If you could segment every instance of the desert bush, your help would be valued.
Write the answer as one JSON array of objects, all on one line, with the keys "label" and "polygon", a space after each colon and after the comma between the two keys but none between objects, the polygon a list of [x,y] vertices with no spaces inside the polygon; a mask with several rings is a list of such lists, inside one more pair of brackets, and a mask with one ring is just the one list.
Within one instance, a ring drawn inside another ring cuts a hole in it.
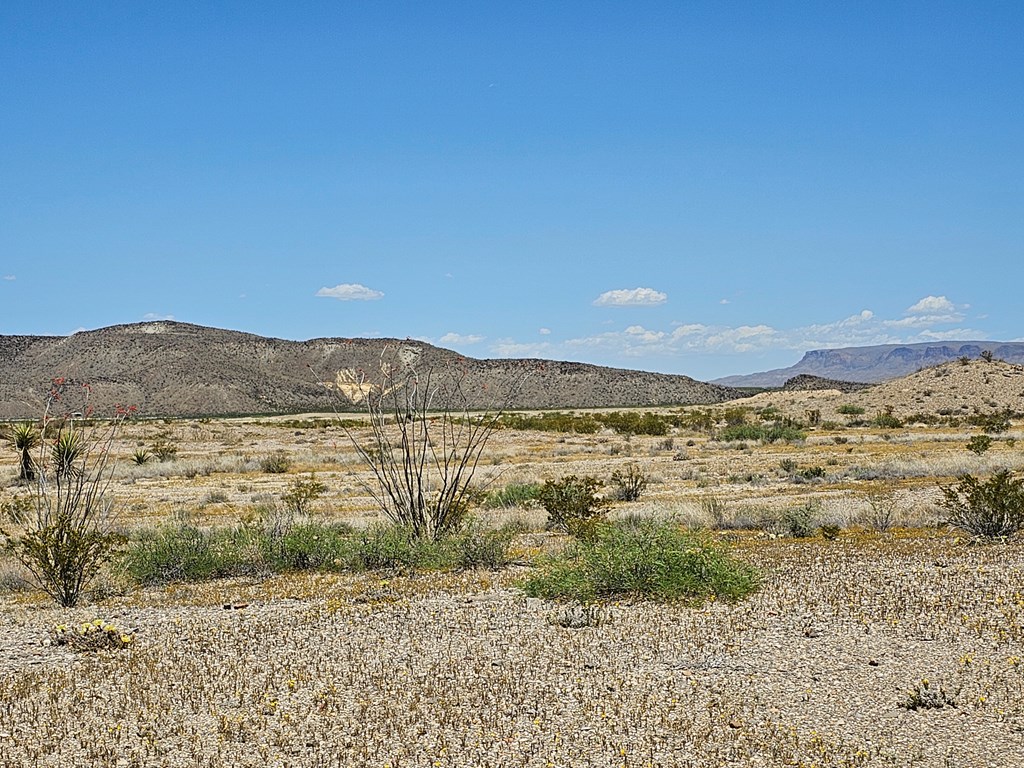
[{"label": "desert bush", "polygon": [[278,538],[267,542],[268,558],[271,569],[275,572],[315,570],[339,570],[351,566],[355,548],[351,526],[343,523],[327,523],[307,521],[294,524]]},{"label": "desert bush", "polygon": [[560,530],[578,538],[590,539],[595,537],[598,527],[605,519],[609,501],[597,494],[602,484],[597,478],[586,476],[568,475],[556,481],[548,480],[542,486],[537,498],[548,514],[548,528]]},{"label": "desert bush", "polygon": [[645,491],[649,482],[649,478],[636,463],[631,462],[622,469],[613,471],[610,482],[617,488],[617,494],[620,499],[628,502],[637,501]]},{"label": "desert bush", "polygon": [[685,533],[675,523],[668,521],[643,520],[628,526],[608,525],[601,528],[595,540],[576,542],[561,554],[550,559],[521,584],[527,595],[552,599],[569,599],[585,603],[621,596],[632,596],[664,601],[700,601],[712,597],[735,600],[750,594],[758,587],[758,575],[750,566],[733,558],[706,537]]},{"label": "desert bush", "polygon": [[801,505],[786,508],[782,513],[779,523],[783,533],[793,538],[806,538],[814,536],[818,528],[818,520],[820,512],[819,505],[815,502],[811,501]]},{"label": "desert bush", "polygon": [[957,706],[956,696],[950,693],[941,685],[934,685],[927,679],[923,679],[906,691],[906,697],[900,704],[901,708],[913,711],[924,709],[941,709],[948,706],[953,707]]},{"label": "desert bush", "polygon": [[251,553],[247,556],[247,548],[241,530],[217,530],[200,528],[188,513],[180,513],[172,520],[154,528],[141,529],[133,534],[121,559],[122,568],[129,578],[141,585],[150,585],[199,581],[220,577],[237,575],[248,572]]},{"label": "desert bush", "polygon": [[894,410],[892,406],[886,406],[882,411],[878,411],[871,422],[872,425],[880,428],[893,429],[903,426],[903,422],[899,418],[894,415]]},{"label": "desert bush", "polygon": [[742,424],[723,428],[718,435],[718,440],[726,442],[744,440],[756,440],[766,443],[773,443],[779,441],[790,442],[804,439],[806,434],[794,426],[777,423],[771,424]]},{"label": "desert bush", "polygon": [[510,548],[513,537],[517,529],[515,525],[506,526],[496,530],[488,529],[477,523],[471,521],[454,539],[455,549],[457,556],[457,567],[464,569],[480,568],[494,570],[507,565],[510,560]]},{"label": "desert bush", "polygon": [[[178,451],[177,446],[166,437],[161,437],[154,442],[150,447],[151,454],[160,462],[166,462],[171,461],[176,458]],[[134,457],[137,464],[143,464],[147,461],[139,461]],[[137,451],[135,456],[140,455]]]},{"label": "desert bush", "polygon": [[983,434],[981,435],[975,435],[970,438],[966,445],[966,449],[980,456],[988,450],[993,445],[993,439],[988,435]]},{"label": "desert bush", "polygon": [[32,494],[21,494],[13,496],[10,500],[6,500],[0,503],[0,524],[19,526],[25,525],[29,521],[31,514],[34,510],[35,506]]},{"label": "desert bush", "polygon": [[291,466],[291,462],[287,455],[282,451],[277,451],[260,459],[260,467],[262,472],[269,474],[282,474],[287,473]]},{"label": "desert bush", "polygon": [[504,487],[489,492],[485,498],[482,505],[486,508],[502,508],[519,507],[524,508],[533,506],[537,504],[541,486],[537,483],[512,483]]},{"label": "desert bush", "polygon": [[864,495],[869,510],[866,516],[866,522],[873,530],[884,533],[890,529],[894,521],[898,507],[898,498],[895,492],[891,490],[877,490]]},{"label": "desert bush", "polygon": [[719,497],[711,495],[700,497],[698,505],[705,519],[709,521],[712,528],[717,530],[724,528],[726,517],[726,506]]},{"label": "desert bush", "polygon": [[838,538],[842,530],[840,525],[833,523],[825,523],[820,526],[820,531],[826,540],[834,540]]},{"label": "desert bush", "polygon": [[282,496],[282,500],[295,515],[302,516],[308,512],[309,505],[323,496],[327,489],[325,484],[316,479],[315,473],[310,473],[308,478],[296,478],[289,484],[288,489]]},{"label": "desert bush", "polygon": [[495,428],[557,432],[559,433],[595,434],[601,427],[601,423],[591,414],[580,414],[557,412],[548,412],[539,414],[503,413],[495,420]]},{"label": "desert bush", "polygon": [[865,408],[851,404],[842,404],[837,409],[838,414],[859,416],[865,414]]},{"label": "desert bush", "polygon": [[1000,413],[986,414],[973,414],[966,417],[965,420],[970,425],[979,427],[985,432],[993,434],[999,434],[1008,431],[1011,425],[1010,416],[1009,412],[1004,411]]},{"label": "desert bush", "polygon": [[[33,512],[16,532],[0,531],[5,546],[30,572],[37,586],[63,607],[75,606],[88,584],[113,556],[123,537],[112,531],[115,509],[110,487],[114,466],[112,446],[121,425],[135,410],[119,407],[108,422],[92,422],[92,426],[81,426],[73,413],[91,414],[88,387],[71,388],[65,379],[53,379],[42,420],[44,434],[53,435],[52,440],[39,441],[39,454],[35,462]],[[57,408],[65,409],[61,415],[56,413]]]},{"label": "desert bush", "polygon": [[963,475],[956,486],[940,486],[943,497],[941,505],[947,513],[946,523],[979,538],[992,539],[1009,537],[1018,532],[1024,523],[1024,479],[1013,477],[1009,470],[1002,469],[983,481],[969,474]]}]

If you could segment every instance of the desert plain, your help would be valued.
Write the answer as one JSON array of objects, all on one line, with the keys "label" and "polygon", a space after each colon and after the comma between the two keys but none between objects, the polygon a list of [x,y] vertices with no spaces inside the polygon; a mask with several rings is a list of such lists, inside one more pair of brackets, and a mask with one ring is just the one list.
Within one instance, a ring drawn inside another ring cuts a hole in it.
[{"label": "desert plain", "polygon": [[[611,519],[660,518],[712,537],[762,574],[759,591],[741,600],[665,604],[634,596],[581,606],[525,596],[521,581],[566,542],[564,535],[546,529],[546,511],[535,505],[476,508],[473,516],[485,527],[513,526],[512,560],[502,568],[443,571],[307,571],[134,586],[112,564],[77,607],[61,609],[31,585],[10,556],[0,564],[0,766],[804,766],[927,766],[964,768],[1024,765],[1024,551],[1017,540],[981,542],[945,523],[941,488],[967,473],[980,477],[1024,466],[1024,368],[997,361],[946,364],[859,391],[811,390],[770,392],[714,406],[648,409],[658,414],[712,413],[713,427],[685,420],[662,435],[496,429],[473,479],[483,493],[573,475],[607,479],[632,464],[650,480],[639,501],[612,503]],[[326,487],[307,514],[361,528],[384,520],[366,487],[374,481],[352,445],[366,429],[338,426],[330,413],[222,419],[144,419],[127,422],[114,444],[117,524],[126,535],[186,515],[197,527],[235,526],[258,505],[276,504],[294,481],[312,474]],[[53,643],[53,626],[108,621],[132,635],[126,648],[87,653]],[[728,409],[732,419],[787,418],[800,425],[800,440],[720,440]],[[17,455],[5,446],[0,453],[0,504],[28,492],[16,482]],[[966,448],[992,414],[1008,420],[981,452]],[[134,464],[134,452],[172,444],[167,460]],[[807,510],[811,530],[793,529],[793,510]],[[265,471],[272,456],[284,456],[286,471]]]}]

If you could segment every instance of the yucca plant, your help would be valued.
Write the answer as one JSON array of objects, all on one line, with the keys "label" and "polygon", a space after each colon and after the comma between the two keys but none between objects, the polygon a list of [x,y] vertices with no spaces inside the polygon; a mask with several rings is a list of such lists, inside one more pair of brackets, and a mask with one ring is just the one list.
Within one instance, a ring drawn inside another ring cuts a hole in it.
[{"label": "yucca plant", "polygon": [[4,438],[19,455],[19,481],[30,482],[36,479],[35,461],[31,452],[39,445],[41,437],[37,428],[30,422],[22,422],[9,427],[4,433]]}]

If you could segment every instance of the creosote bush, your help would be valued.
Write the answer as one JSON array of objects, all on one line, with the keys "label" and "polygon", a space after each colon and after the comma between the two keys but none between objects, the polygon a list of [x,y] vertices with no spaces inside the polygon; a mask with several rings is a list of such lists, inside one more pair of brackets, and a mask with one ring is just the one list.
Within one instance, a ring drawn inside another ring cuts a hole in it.
[{"label": "creosote bush", "polygon": [[289,484],[288,489],[282,496],[282,500],[295,515],[302,516],[308,512],[309,505],[323,496],[327,489],[326,485],[317,479],[315,473],[310,473],[308,478],[296,478]]},{"label": "creosote bush", "polygon": [[282,451],[277,451],[261,459],[260,466],[262,472],[270,474],[282,474],[287,473],[291,466],[291,462],[287,455]]},{"label": "creosote bush", "polygon": [[521,584],[525,592],[534,597],[575,600],[584,603],[626,596],[664,601],[699,601],[716,598],[732,601],[743,597],[758,589],[758,575],[751,566],[730,556],[725,550],[706,537],[685,532],[673,521],[632,520],[628,525],[607,524],[600,527],[594,541],[579,541],[541,565],[538,571]]},{"label": "creosote bush", "polygon": [[966,445],[966,449],[980,456],[986,452],[993,444],[993,439],[988,435],[983,434],[972,436]]},{"label": "creosote bush", "polygon": [[548,480],[542,485],[538,494],[538,499],[548,514],[548,528],[559,530],[578,538],[591,539],[596,536],[597,528],[605,519],[609,501],[597,494],[602,485],[601,481],[593,477],[570,475],[563,477],[556,481]]},{"label": "creosote bush", "polygon": [[980,480],[969,474],[961,476],[956,486],[940,486],[944,498],[941,504],[947,513],[946,522],[976,537],[988,539],[1005,538],[1016,534],[1024,524],[1024,478],[1014,478],[1009,470],[1004,469],[997,472],[986,480]]},{"label": "creosote bush", "polygon": [[614,471],[611,476],[611,482],[617,489],[618,498],[628,502],[637,501],[647,488],[649,481],[648,477],[636,463],[631,462],[622,469]]}]

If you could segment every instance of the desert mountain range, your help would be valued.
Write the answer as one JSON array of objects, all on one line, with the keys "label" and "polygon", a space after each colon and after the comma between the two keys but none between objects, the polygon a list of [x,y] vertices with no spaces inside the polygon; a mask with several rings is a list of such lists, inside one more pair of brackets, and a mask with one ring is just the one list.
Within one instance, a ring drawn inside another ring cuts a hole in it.
[{"label": "desert mountain range", "polygon": [[781,387],[792,378],[802,374],[839,381],[872,383],[906,376],[924,368],[966,357],[973,359],[979,358],[983,351],[991,351],[994,357],[1013,363],[1024,363],[1024,342],[950,341],[946,342],[837,348],[808,351],[798,363],[790,367],[745,375],[731,376],[714,380],[716,384],[732,387]]},{"label": "desert mountain range", "polygon": [[171,321],[111,326],[66,336],[0,336],[0,419],[38,417],[51,380],[56,376],[91,386],[93,406],[101,413],[117,404],[134,404],[144,416],[194,416],[340,410],[360,410],[368,385],[379,383],[382,357],[392,355],[421,370],[458,370],[471,407],[491,407],[513,387],[517,392],[508,406],[521,409],[618,407],[716,403],[742,396],[737,390],[683,376],[617,369],[579,363],[515,359],[485,360],[469,358],[416,340],[335,338],[289,341]]}]

